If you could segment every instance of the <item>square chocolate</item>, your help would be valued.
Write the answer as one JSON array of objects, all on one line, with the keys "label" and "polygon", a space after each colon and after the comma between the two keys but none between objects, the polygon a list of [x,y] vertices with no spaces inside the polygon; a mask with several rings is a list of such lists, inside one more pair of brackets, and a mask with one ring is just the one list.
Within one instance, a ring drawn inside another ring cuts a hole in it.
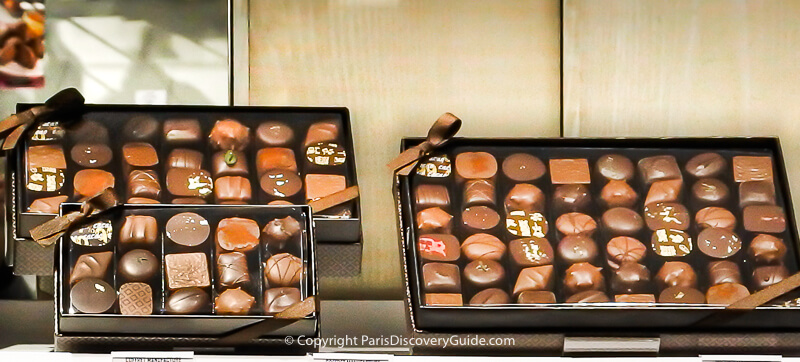
[{"label": "square chocolate", "polygon": [[155,243],[158,236],[158,228],[156,219],[152,216],[146,215],[130,215],[126,217],[119,234],[119,241],[121,245],[138,244],[143,244],[150,245]]},{"label": "square chocolate", "polygon": [[587,159],[551,159],[549,162],[550,166],[551,180],[553,184],[588,184],[591,182],[589,165]]},{"label": "square chocolate", "polygon": [[306,200],[315,200],[345,189],[346,187],[346,180],[344,176],[340,175],[316,174],[307,174],[305,178],[306,194]]},{"label": "square chocolate", "polygon": [[241,151],[221,151],[215,153],[212,157],[212,173],[215,177],[230,176],[247,176],[249,172],[248,168],[247,157],[245,153]]},{"label": "square chocolate", "polygon": [[169,289],[174,290],[189,287],[208,287],[210,283],[209,271],[207,259],[207,254],[200,252],[195,253],[167,254],[165,260],[166,277]]},{"label": "square chocolate", "polygon": [[273,147],[268,148],[263,148],[258,151],[256,157],[256,165],[258,174],[261,175],[269,170],[278,169],[297,171],[297,164],[294,152],[290,148]]},{"label": "square chocolate", "polygon": [[674,156],[670,155],[663,155],[661,156],[654,156],[641,159],[638,163],[638,167],[643,181],[648,185],[656,181],[663,180],[670,180],[681,179],[682,177],[681,171]]},{"label": "square chocolate", "polygon": [[423,265],[423,279],[424,291],[430,293],[461,293],[461,275],[459,267],[455,264],[443,263],[436,263],[434,262]]},{"label": "square chocolate", "polygon": [[163,123],[164,138],[167,143],[174,144],[183,144],[200,142],[202,137],[202,132],[200,124],[197,119],[168,119]]},{"label": "square chocolate", "polygon": [[427,184],[423,185],[419,185],[415,190],[415,202],[417,207],[421,209],[433,207],[439,207],[446,208],[450,203],[450,197],[446,186],[442,185],[432,185]]},{"label": "square chocolate", "polygon": [[772,158],[768,156],[735,156],[733,159],[733,168],[734,178],[736,182],[773,180]]},{"label": "square chocolate", "polygon": [[242,202],[250,201],[252,198],[252,190],[250,182],[248,178],[239,176],[227,176],[216,179],[214,191],[217,202],[227,202],[231,201]]},{"label": "square chocolate", "polygon": [[775,205],[752,205],[743,208],[743,225],[745,230],[753,232],[774,233],[783,233],[786,229],[786,223],[785,214],[783,208]]},{"label": "square chocolate", "polygon": [[769,180],[765,180],[763,181],[749,181],[740,183],[739,188],[739,199],[740,207],[743,208],[750,205],[774,205],[776,202],[776,195],[773,181]]},{"label": "square chocolate", "polygon": [[168,157],[167,165],[171,168],[181,168],[202,169],[203,155],[201,152],[188,149],[178,148],[171,151]]},{"label": "square chocolate", "polygon": [[123,159],[128,170],[138,168],[151,168],[157,165],[159,161],[158,159],[158,155],[154,147],[148,143],[136,142],[126,144],[122,147]]},{"label": "square chocolate", "polygon": [[119,295],[119,303],[121,315],[151,315],[153,312],[153,296],[152,289],[149,284],[136,282],[137,283],[126,283],[120,286]]}]

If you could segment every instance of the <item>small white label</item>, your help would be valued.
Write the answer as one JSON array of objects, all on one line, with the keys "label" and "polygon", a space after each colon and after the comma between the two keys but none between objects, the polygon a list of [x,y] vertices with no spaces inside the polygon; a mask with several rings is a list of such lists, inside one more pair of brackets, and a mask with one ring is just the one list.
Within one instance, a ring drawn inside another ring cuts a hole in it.
[{"label": "small white label", "polygon": [[394,355],[384,354],[369,354],[347,353],[313,353],[311,358],[315,361],[334,362],[387,362],[392,361]]},{"label": "small white label", "polygon": [[778,355],[700,355],[702,362],[778,362],[782,361],[782,356]]},{"label": "small white label", "polygon": [[134,351],[130,352],[111,352],[112,362],[190,362],[194,360],[194,354],[192,351],[170,352],[166,351],[162,352],[156,351],[152,352],[148,351]]},{"label": "small white label", "polygon": [[154,90],[137,90],[134,95],[136,104],[155,105],[163,105],[167,103],[167,91],[163,89],[156,89]]}]

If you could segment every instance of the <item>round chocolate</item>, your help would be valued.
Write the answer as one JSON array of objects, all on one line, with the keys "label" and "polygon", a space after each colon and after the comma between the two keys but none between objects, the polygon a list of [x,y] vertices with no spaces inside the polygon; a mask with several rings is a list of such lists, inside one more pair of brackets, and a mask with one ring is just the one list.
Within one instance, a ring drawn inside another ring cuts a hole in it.
[{"label": "round chocolate", "polygon": [[601,189],[600,199],[605,206],[609,208],[622,207],[630,208],[635,204],[638,198],[638,195],[634,189],[625,181],[621,180],[611,180]]},{"label": "round chocolate", "polygon": [[581,213],[574,212],[561,215],[556,221],[556,227],[563,235],[572,235],[583,234],[591,236],[597,227],[597,224],[593,218],[588,215]]},{"label": "round chocolate", "polygon": [[598,290],[590,290],[581,292],[575,294],[566,299],[566,303],[600,303],[611,302],[607,295],[603,292]]},{"label": "round chocolate", "polygon": [[690,225],[690,217],[686,207],[679,203],[667,202],[646,205],[644,209],[644,218],[647,225],[651,230],[655,230],[669,228],[679,230],[687,230]]},{"label": "round chocolate", "polygon": [[559,257],[566,262],[571,264],[576,263],[593,261],[598,256],[598,249],[596,243],[589,237],[585,235],[570,235],[563,238],[559,243],[557,248]]},{"label": "round chocolate", "polygon": [[81,199],[88,197],[94,196],[106,189],[114,187],[115,179],[112,173],[103,170],[93,169],[84,169],[77,172],[74,177],[73,187],[76,195]]},{"label": "round chocolate", "polygon": [[553,196],[553,204],[556,212],[575,212],[573,211],[584,212],[588,208],[592,200],[587,185],[579,184],[567,184],[565,185],[558,185],[555,190]]},{"label": "round chocolate", "polygon": [[499,263],[492,260],[476,260],[469,263],[464,267],[463,274],[465,281],[479,289],[502,287],[505,280],[505,268]]},{"label": "round chocolate", "polygon": [[300,302],[301,300],[301,293],[298,288],[286,287],[282,287],[278,288],[271,288],[266,290],[264,296],[264,310],[267,315],[273,315],[282,312],[291,306]]},{"label": "round chocolate", "polygon": [[210,298],[208,292],[196,287],[191,287],[187,288],[182,288],[177,290],[168,297],[165,304],[167,314],[200,314],[204,311],[210,309]]},{"label": "round chocolate", "polygon": [[216,122],[209,134],[209,139],[210,143],[215,149],[224,150],[245,150],[250,141],[250,129],[234,119],[224,119]]},{"label": "round chocolate", "polygon": [[155,138],[161,130],[161,124],[153,117],[146,115],[139,115],[132,118],[126,122],[123,128],[123,136],[132,141],[153,141]]},{"label": "round chocolate", "polygon": [[749,290],[743,285],[736,283],[725,283],[712,286],[707,290],[706,299],[707,304],[729,305],[742,299],[750,295]]},{"label": "round chocolate", "polygon": [[660,294],[658,300],[659,303],[668,303],[691,304],[701,304],[705,303],[705,296],[699,290],[689,287],[675,286],[677,287],[670,287],[663,290]]},{"label": "round chocolate", "polygon": [[787,248],[783,240],[774,236],[767,234],[757,234],[750,243],[748,250],[749,255],[757,262],[765,264],[779,262],[783,259],[787,252]]},{"label": "round chocolate", "polygon": [[488,179],[492,178],[496,175],[498,167],[496,160],[492,155],[486,152],[466,152],[456,155],[455,166],[457,174],[462,178],[467,179]]},{"label": "round chocolate", "polygon": [[503,161],[502,168],[504,174],[510,179],[519,182],[525,182],[538,179],[546,173],[546,166],[540,159],[532,155],[525,153],[517,153],[509,156]]},{"label": "round chocolate", "polygon": [[604,287],[604,278],[602,274],[602,268],[597,267],[589,263],[583,262],[571,265],[566,271],[564,278],[564,286],[568,294],[572,294],[590,290],[602,290]]},{"label": "round chocolate", "polygon": [[728,200],[730,192],[728,186],[720,180],[711,178],[703,178],[694,183],[692,187],[692,193],[695,199],[696,199],[702,203],[716,205],[723,204]]},{"label": "round chocolate", "polygon": [[504,201],[506,211],[521,210],[529,212],[540,211],[544,210],[545,197],[542,191],[536,186],[528,184],[516,184],[508,193]]},{"label": "round chocolate", "polygon": [[734,255],[742,248],[742,242],[738,236],[731,230],[721,228],[711,227],[703,230],[699,233],[697,240],[698,249],[705,254],[713,258],[724,259]]},{"label": "round chocolate", "polygon": [[685,170],[690,174],[696,177],[713,177],[718,175],[726,168],[727,163],[723,157],[719,154],[709,152],[711,153],[703,153],[695,156],[686,163]]},{"label": "round chocolate", "polygon": [[624,156],[616,154],[602,155],[597,161],[596,164],[597,171],[604,177],[610,180],[630,180],[634,175],[635,169],[631,160]]},{"label": "round chocolate", "polygon": [[753,272],[752,277],[753,284],[758,291],[779,282],[789,277],[789,273],[786,267],[782,265],[772,265],[756,267]]},{"label": "round chocolate", "polygon": [[485,259],[499,261],[505,255],[506,249],[506,245],[496,237],[492,235],[483,233],[479,233],[470,236],[461,244],[461,253],[471,260]]},{"label": "round chocolate", "polygon": [[704,228],[712,227],[723,228],[733,230],[736,225],[736,218],[729,210],[718,207],[707,207],[698,211],[695,217],[695,220],[699,227]]},{"label": "round chocolate", "polygon": [[516,266],[521,268],[552,264],[554,257],[554,251],[549,241],[543,238],[524,238],[511,241],[508,246],[510,258]]},{"label": "round chocolate", "polygon": [[94,278],[88,278],[79,281],[70,289],[70,302],[74,308],[83,313],[94,314],[103,313],[109,310],[115,304],[117,297],[116,292],[112,286],[103,280]]},{"label": "round chocolate", "polygon": [[277,169],[273,169],[265,172],[260,179],[260,186],[265,193],[271,196],[282,198],[294,196],[296,194],[302,189],[302,180],[295,171]]},{"label": "round chocolate", "polygon": [[275,247],[279,249],[283,249],[286,247],[286,243],[298,234],[299,234],[302,228],[299,222],[294,217],[288,216],[281,219],[276,218],[269,222],[262,230],[262,237],[268,247]]},{"label": "round chocolate", "polygon": [[665,257],[682,257],[691,253],[693,246],[691,237],[685,231],[672,229],[659,229],[652,233],[651,242],[651,247],[656,254]]},{"label": "round chocolate", "polygon": [[490,288],[481,291],[475,294],[469,301],[469,305],[486,305],[507,304],[511,303],[510,297],[504,290],[497,288]]},{"label": "round chocolate", "polygon": [[601,219],[604,226],[611,234],[629,236],[634,235],[640,231],[643,227],[644,223],[640,215],[636,212],[630,209],[622,207],[616,207],[608,210],[604,212]]},{"label": "round chocolate", "polygon": [[261,124],[260,124],[256,131],[256,136],[261,145],[272,147],[288,146],[294,138],[294,133],[291,127],[281,122],[266,122]]},{"label": "round chocolate", "polygon": [[231,217],[223,219],[218,223],[216,231],[215,240],[217,244],[223,249],[229,251],[240,251],[245,252],[253,249],[259,244],[260,236],[260,229],[256,221],[248,218]]},{"label": "round chocolate", "polygon": [[637,263],[623,263],[612,275],[610,284],[613,291],[618,294],[635,294],[644,293],[647,291],[650,280],[650,272],[645,266]]},{"label": "round chocolate", "polygon": [[134,249],[124,254],[120,259],[118,263],[118,273],[128,281],[146,281],[155,275],[159,271],[161,263],[152,252],[142,249]]},{"label": "round chocolate", "polygon": [[255,303],[255,298],[240,288],[228,289],[224,291],[215,298],[215,310],[217,314],[230,315],[243,315],[248,314],[250,310]]},{"label": "round chocolate", "polygon": [[105,166],[112,160],[112,151],[107,145],[103,144],[81,143],[72,147],[70,154],[73,161],[82,167],[89,168],[97,168]]},{"label": "round chocolate", "polygon": [[741,283],[741,274],[738,265],[734,262],[726,260],[722,260],[718,261],[713,261],[708,264],[708,276],[710,285],[715,285],[725,283]]},{"label": "round chocolate", "polygon": [[500,218],[499,214],[492,208],[485,206],[475,206],[473,207],[467,207],[462,213],[462,220],[465,226],[477,230],[488,230],[493,228],[498,225]]},{"label": "round chocolate", "polygon": [[609,262],[613,267],[618,267],[625,263],[637,263],[641,261],[645,255],[647,250],[646,246],[635,238],[624,236],[620,236],[611,239],[607,244],[606,249]]},{"label": "round chocolate", "polygon": [[265,277],[270,287],[279,287],[277,286],[292,287],[299,286],[301,278],[303,275],[303,261],[299,258],[293,255],[286,253],[274,255],[267,260],[264,270]]},{"label": "round chocolate", "polygon": [[691,266],[685,262],[673,261],[667,261],[656,274],[655,279],[661,290],[670,287],[681,287],[696,288],[697,284],[697,275]]},{"label": "round chocolate", "polygon": [[208,237],[210,233],[210,227],[208,221],[198,214],[191,212],[183,212],[173,216],[166,222],[165,230],[167,237],[174,242],[181,245],[192,247],[202,244]]}]

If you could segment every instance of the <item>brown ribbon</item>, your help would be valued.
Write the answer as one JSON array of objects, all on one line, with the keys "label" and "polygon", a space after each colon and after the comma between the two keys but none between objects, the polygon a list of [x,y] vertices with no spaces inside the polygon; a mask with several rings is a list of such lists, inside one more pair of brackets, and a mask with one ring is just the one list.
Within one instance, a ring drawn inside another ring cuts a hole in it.
[{"label": "brown ribbon", "polygon": [[17,114],[14,114],[0,121],[0,135],[7,135],[2,145],[2,150],[6,151],[14,148],[26,130],[38,122],[58,118],[63,122],[76,117],[69,117],[80,113],[82,111],[85,99],[75,88],[69,88],[58,92],[46,101],[44,105],[36,106]]},{"label": "brown ribbon", "polygon": [[299,303],[292,305],[285,310],[277,314],[273,318],[269,318],[239,329],[217,340],[215,344],[228,346],[231,345],[239,345],[247,343],[264,335],[289,325],[319,310],[316,298],[312,296],[307,298]]},{"label": "brown ribbon", "polygon": [[407,175],[410,171],[412,167],[407,167],[426,155],[445,144],[457,133],[461,126],[462,121],[457,117],[450,113],[443,113],[434,123],[428,133],[426,140],[419,144],[404,151],[386,166],[394,170],[401,174]]},{"label": "brown ribbon", "polygon": [[308,204],[314,213],[329,209],[332,207],[354,199],[359,196],[359,190],[358,186],[352,186],[345,189],[315,200],[310,201]]},{"label": "brown ribbon", "polygon": [[763,289],[727,306],[726,309],[731,310],[751,310],[785,294],[799,287],[800,287],[800,273],[797,273],[779,282],[769,286]]},{"label": "brown ribbon", "polygon": [[32,229],[31,234],[32,238],[38,243],[43,246],[48,246],[53,244],[74,224],[100,212],[107,210],[120,204],[112,188],[107,188],[99,193],[83,201],[80,211],[73,212],[54,218]]}]

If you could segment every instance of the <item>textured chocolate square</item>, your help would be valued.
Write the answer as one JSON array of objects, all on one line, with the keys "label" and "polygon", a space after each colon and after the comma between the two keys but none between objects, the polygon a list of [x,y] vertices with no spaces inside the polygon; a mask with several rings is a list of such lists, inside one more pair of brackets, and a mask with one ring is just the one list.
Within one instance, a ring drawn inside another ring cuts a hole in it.
[{"label": "textured chocolate square", "polygon": [[340,175],[316,174],[309,174],[305,176],[306,196],[306,200],[313,200],[327,196],[336,192],[344,190],[346,187],[346,180],[344,176]]},{"label": "textured chocolate square", "polygon": [[119,234],[119,240],[121,244],[147,244],[149,245],[155,243],[158,235],[158,227],[156,219],[152,216],[144,215],[130,215],[125,217],[125,220]]},{"label": "textured chocolate square", "polygon": [[121,315],[151,315],[153,312],[153,298],[152,289],[148,284],[136,282],[138,283],[126,283],[121,286],[119,290],[119,303]]},{"label": "textured chocolate square", "polygon": [[553,184],[588,184],[591,182],[589,165],[587,159],[553,159],[549,160],[551,176],[551,180]]},{"label": "textured chocolate square", "polygon": [[209,271],[206,253],[183,253],[181,254],[167,254],[165,258],[166,276],[169,289],[173,290],[188,287],[206,287],[210,285]]},{"label": "textured chocolate square", "polygon": [[663,180],[681,179],[682,177],[681,171],[674,156],[670,155],[663,155],[661,156],[654,156],[641,159],[638,163],[639,170],[643,180],[646,184],[650,184],[656,181]]}]

